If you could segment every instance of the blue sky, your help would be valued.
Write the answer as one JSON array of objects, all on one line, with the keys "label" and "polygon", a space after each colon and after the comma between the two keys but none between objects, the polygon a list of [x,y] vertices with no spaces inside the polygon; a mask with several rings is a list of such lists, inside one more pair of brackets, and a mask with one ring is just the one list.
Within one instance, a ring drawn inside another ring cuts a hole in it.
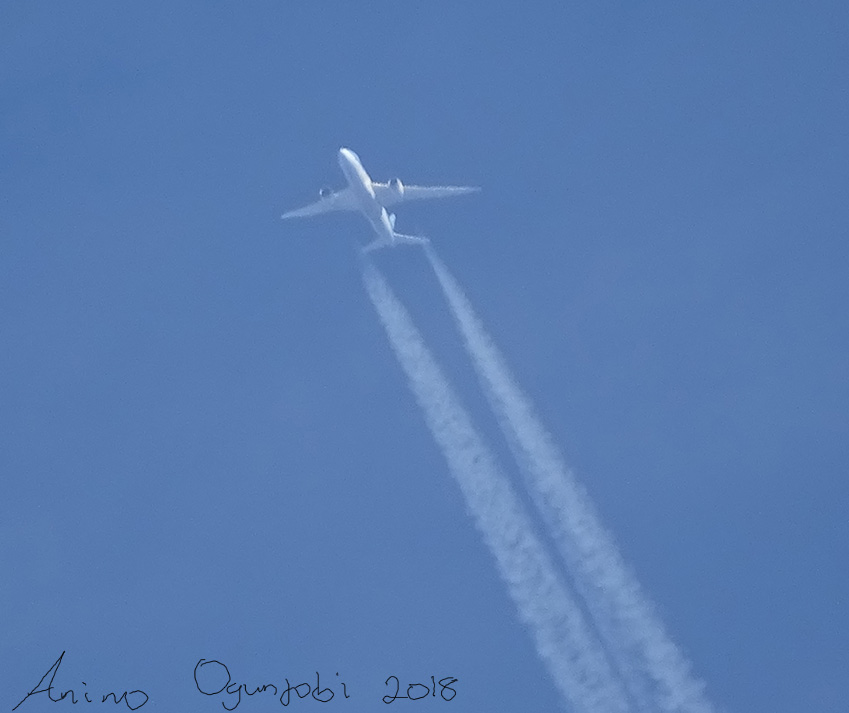
[{"label": "blue sky", "polygon": [[[152,697],[143,710],[220,710],[220,700],[195,691],[192,671],[199,658],[226,661],[235,681],[255,684],[339,673],[352,698],[327,704],[349,710],[382,710],[385,679],[459,678],[455,700],[392,704],[457,711],[554,710],[561,702],[435,443],[365,292],[355,246],[371,239],[366,221],[348,214],[282,224],[278,214],[315,199],[320,186],[342,187],[334,152],[349,145],[375,179],[482,185],[480,196],[399,208],[398,229],[427,235],[466,293],[689,661],[718,711],[844,711],[849,667],[849,516],[849,329],[849,192],[849,13],[843,3],[550,3],[528,10],[481,3],[247,3],[87,3],[84,8],[8,1],[0,25],[0,465],[4,494],[0,516],[2,708],[11,709],[65,649],[57,686],[95,691],[141,687]],[[375,262],[406,307],[506,472],[520,482],[503,437],[480,389],[431,267],[419,250],[377,254]],[[17,710],[57,710],[40,695]],[[278,704],[251,698],[239,710],[273,710]]]}]

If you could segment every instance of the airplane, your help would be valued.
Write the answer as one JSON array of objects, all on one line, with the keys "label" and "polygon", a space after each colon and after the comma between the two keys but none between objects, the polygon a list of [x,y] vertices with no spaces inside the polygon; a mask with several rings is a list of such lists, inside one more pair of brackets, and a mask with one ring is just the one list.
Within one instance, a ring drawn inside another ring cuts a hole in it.
[{"label": "airplane", "polygon": [[375,249],[403,244],[425,244],[429,241],[425,238],[395,232],[395,215],[386,209],[404,201],[455,196],[478,191],[478,187],[452,186],[406,186],[396,177],[385,183],[373,182],[363,167],[359,157],[352,150],[343,147],[338,150],[339,165],[348,183],[347,187],[335,192],[328,188],[321,188],[319,201],[302,208],[284,213],[281,218],[307,217],[334,211],[359,211],[367,218],[378,238],[363,248],[364,253]]}]

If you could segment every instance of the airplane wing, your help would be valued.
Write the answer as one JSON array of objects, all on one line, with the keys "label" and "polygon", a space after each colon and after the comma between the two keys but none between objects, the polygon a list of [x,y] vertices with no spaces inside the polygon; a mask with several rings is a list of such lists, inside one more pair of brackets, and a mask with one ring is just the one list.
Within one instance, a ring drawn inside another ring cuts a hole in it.
[{"label": "airplane wing", "polygon": [[302,208],[293,210],[283,214],[281,218],[285,219],[299,217],[308,217],[334,211],[353,210],[357,210],[358,208],[350,186],[339,191],[334,192],[322,197],[319,201]]},{"label": "airplane wing", "polygon": [[411,200],[416,200],[457,196],[480,191],[479,187],[455,186],[424,186],[404,185],[401,191],[387,183],[382,183],[372,182],[376,198],[381,205],[387,207]]}]

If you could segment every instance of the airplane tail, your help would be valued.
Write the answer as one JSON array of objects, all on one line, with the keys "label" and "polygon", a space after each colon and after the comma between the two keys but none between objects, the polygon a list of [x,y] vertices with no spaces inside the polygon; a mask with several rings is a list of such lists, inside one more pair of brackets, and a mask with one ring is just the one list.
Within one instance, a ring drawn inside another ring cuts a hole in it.
[{"label": "airplane tail", "polygon": [[419,236],[406,235],[398,233],[393,233],[394,240],[394,244],[415,244],[420,245],[427,244],[431,241],[427,238]]},{"label": "airplane tail", "polygon": [[[393,247],[400,245],[427,245],[430,241],[424,237],[401,234],[393,231],[393,240],[391,243],[381,239],[377,239],[363,248],[363,253],[367,253],[377,249]],[[394,220],[391,222],[394,224]]]}]

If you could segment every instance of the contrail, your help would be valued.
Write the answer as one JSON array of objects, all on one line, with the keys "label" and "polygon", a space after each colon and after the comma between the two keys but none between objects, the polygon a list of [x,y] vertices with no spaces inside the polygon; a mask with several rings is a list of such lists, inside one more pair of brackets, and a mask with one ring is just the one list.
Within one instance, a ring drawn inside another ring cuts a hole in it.
[{"label": "contrail", "polygon": [[363,262],[364,284],[417,401],[423,412],[428,426],[465,498],[467,507],[492,554],[522,620],[530,628],[536,649],[561,693],[577,710],[595,713],[625,713],[630,707],[621,683],[612,670],[601,647],[590,630],[579,607],[534,533],[531,523],[510,483],[497,466],[493,455],[483,442],[464,408],[428,349],[406,310],[371,263]]},{"label": "contrail", "polygon": [[532,498],[572,574],[594,622],[621,674],[629,693],[642,709],[681,713],[710,713],[713,708],[704,695],[704,684],[692,676],[689,663],[667,634],[651,603],[626,565],[611,535],[603,526],[587,493],[564,462],[550,435],[539,420],[529,399],[521,390],[456,280],[428,245],[426,252],[442,288],[480,381],[519,466],[526,477]]}]

